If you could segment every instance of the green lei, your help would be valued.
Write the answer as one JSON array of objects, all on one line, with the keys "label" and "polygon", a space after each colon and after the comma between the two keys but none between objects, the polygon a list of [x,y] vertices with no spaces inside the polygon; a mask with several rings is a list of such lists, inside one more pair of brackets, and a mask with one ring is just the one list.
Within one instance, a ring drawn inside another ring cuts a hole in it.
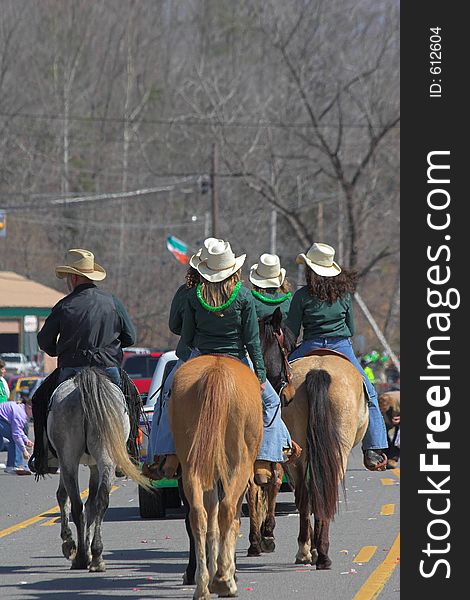
[{"label": "green lei", "polygon": [[204,308],[209,311],[213,312],[217,312],[222,311],[229,307],[233,302],[236,298],[242,285],[242,282],[238,282],[235,287],[231,295],[227,301],[223,305],[213,307],[206,303],[202,296],[201,291],[201,283],[198,283],[196,290],[196,294],[199,301]]},{"label": "green lei", "polygon": [[287,292],[285,295],[278,298],[269,298],[260,293],[253,289],[251,291],[253,295],[254,296],[261,301],[267,304],[279,304],[283,302],[292,296],[292,292]]}]

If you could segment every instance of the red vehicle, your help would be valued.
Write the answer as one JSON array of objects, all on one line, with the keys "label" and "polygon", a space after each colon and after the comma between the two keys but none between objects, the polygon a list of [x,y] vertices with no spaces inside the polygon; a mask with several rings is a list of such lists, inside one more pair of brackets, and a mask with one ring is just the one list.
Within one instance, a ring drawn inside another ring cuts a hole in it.
[{"label": "red vehicle", "polygon": [[147,394],[149,390],[153,374],[157,365],[159,358],[162,354],[161,352],[125,352],[122,367],[127,373],[136,386],[140,394]]}]

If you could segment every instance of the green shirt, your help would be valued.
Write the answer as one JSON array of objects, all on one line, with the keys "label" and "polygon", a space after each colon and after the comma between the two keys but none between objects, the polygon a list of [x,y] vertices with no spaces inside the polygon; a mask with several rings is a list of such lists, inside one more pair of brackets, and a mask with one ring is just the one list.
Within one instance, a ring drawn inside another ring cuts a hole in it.
[{"label": "green shirt", "polygon": [[195,287],[188,291],[182,331],[182,341],[190,347],[196,348],[203,354],[225,354],[241,359],[245,358],[247,350],[252,361],[256,375],[262,384],[266,379],[266,372],[260,346],[259,329],[254,300],[251,292],[242,286],[236,298],[221,316],[204,308],[198,300]]},{"label": "green shirt", "polygon": [[308,287],[304,286],[294,293],[287,318],[285,323],[297,338],[299,335],[301,326],[303,326],[303,341],[321,337],[351,337],[355,331],[352,306],[352,299],[349,293],[342,298],[332,303],[321,301],[310,295]]},{"label": "green shirt", "polygon": [[[171,304],[169,319],[169,328],[176,335],[181,336],[182,327],[187,295],[190,289],[184,283],[177,290]],[[188,360],[191,352],[191,349],[180,338],[177,345],[176,352],[177,357],[183,361]]]},{"label": "green shirt", "polygon": [[[290,296],[281,302],[279,303],[274,303],[266,302],[256,296],[252,293],[254,299],[257,316],[259,320],[263,319],[268,316],[272,315],[277,307],[281,308],[282,319],[285,319],[288,313],[291,302],[292,296]],[[263,295],[265,296],[267,300],[280,298],[286,296],[286,294],[279,291],[278,288],[270,288],[265,290]]]}]

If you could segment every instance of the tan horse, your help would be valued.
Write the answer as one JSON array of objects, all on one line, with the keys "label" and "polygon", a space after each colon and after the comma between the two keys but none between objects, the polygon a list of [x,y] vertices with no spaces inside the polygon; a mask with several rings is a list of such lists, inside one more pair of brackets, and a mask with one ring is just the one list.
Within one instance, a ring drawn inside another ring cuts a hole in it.
[{"label": "tan horse", "polygon": [[[352,448],[362,440],[368,425],[368,410],[365,391],[361,374],[347,358],[328,350],[318,350],[315,354],[287,363],[286,355],[293,350],[295,342],[293,335],[281,322],[281,311],[277,309],[270,317],[266,318],[261,331],[260,340],[268,378],[280,394],[283,403],[282,417],[292,437],[303,449],[301,456],[294,464],[285,466],[289,479],[293,482],[296,505],[300,514],[300,529],[298,539],[297,563],[315,563],[318,569],[328,569],[332,564],[328,556],[329,542],[329,524],[337,510],[339,485],[343,480],[348,458]],[[310,514],[314,514],[314,529],[312,530]]]},{"label": "tan horse", "polygon": [[253,477],[253,466],[261,444],[263,427],[260,385],[254,373],[240,361],[226,356],[204,355],[189,360],[177,370],[173,381],[171,401],[169,405],[169,418],[175,441],[176,453],[181,464],[183,489],[189,506],[189,517],[196,548],[196,588],[193,599],[209,599],[212,592],[223,596],[234,596],[238,593],[235,578],[235,548],[240,525],[239,518],[243,499],[249,479]]},{"label": "tan horse", "polygon": [[[329,545],[329,523],[333,518],[338,505],[339,485],[343,481],[349,455],[352,449],[362,440],[368,426],[368,410],[362,377],[354,365],[342,356],[325,353],[319,356],[311,355],[292,362],[293,384],[295,388],[295,394],[291,402],[283,409],[282,416],[293,438],[297,439],[304,451],[296,463],[287,468],[294,482],[296,504],[300,514],[300,527],[296,563],[315,563],[318,569],[328,569],[332,565],[328,555]],[[314,514],[314,528],[312,533],[310,514]]]}]

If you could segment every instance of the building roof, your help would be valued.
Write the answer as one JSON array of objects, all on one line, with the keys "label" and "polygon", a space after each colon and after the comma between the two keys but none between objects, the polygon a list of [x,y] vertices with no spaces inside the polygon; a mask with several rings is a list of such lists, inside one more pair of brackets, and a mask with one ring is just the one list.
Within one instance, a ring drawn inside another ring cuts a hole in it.
[{"label": "building roof", "polygon": [[0,308],[26,307],[51,308],[65,295],[52,288],[46,286],[22,276],[16,273],[7,271],[0,271]]}]

